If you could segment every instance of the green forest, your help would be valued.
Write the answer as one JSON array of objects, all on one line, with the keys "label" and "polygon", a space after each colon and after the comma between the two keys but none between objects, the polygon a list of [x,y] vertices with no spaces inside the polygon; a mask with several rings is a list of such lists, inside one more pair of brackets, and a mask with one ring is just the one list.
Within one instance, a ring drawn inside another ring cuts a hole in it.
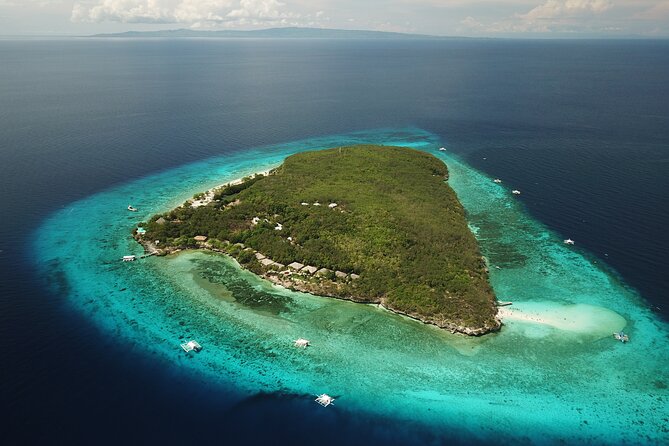
[{"label": "green forest", "polygon": [[161,245],[181,249],[202,246],[193,240],[197,235],[208,237],[208,246],[223,249],[249,269],[261,273],[263,268],[254,255],[256,251],[285,266],[293,262],[360,275],[357,280],[342,280],[336,287],[328,286],[328,294],[354,298],[359,301],[380,302],[390,309],[408,314],[441,326],[459,326],[474,329],[497,329],[495,299],[477,243],[466,222],[464,210],[447,182],[448,173],[446,165],[431,154],[407,148],[363,145],[300,153],[287,157],[282,165],[266,175],[246,178],[242,183],[217,190],[211,204],[195,208],[188,203],[167,213],[153,216],[146,225],[146,240],[160,240]]}]

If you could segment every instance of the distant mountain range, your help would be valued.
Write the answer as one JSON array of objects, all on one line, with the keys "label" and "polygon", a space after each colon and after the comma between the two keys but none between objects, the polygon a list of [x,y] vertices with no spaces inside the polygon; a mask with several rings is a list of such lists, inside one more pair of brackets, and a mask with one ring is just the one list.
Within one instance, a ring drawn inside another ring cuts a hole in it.
[{"label": "distant mountain range", "polygon": [[121,33],[97,34],[90,37],[129,38],[141,37],[146,38],[262,38],[316,38],[339,39],[454,39],[450,37],[377,31],[310,28],[288,27],[246,31],[234,30],[204,31],[185,29],[153,31],[130,31]]}]

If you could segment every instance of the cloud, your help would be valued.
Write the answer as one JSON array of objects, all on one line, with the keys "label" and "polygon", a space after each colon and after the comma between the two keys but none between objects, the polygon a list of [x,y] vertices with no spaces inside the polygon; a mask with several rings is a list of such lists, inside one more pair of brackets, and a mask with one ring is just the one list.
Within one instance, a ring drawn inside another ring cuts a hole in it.
[{"label": "cloud", "polygon": [[483,23],[470,15],[460,22],[463,28],[471,32],[496,34],[505,33],[539,33],[562,32],[574,33],[583,32],[599,32],[613,30],[602,18],[615,6],[612,0],[548,0],[524,13],[519,13],[488,23]]},{"label": "cloud", "polygon": [[285,5],[277,0],[98,0],[94,2],[78,2],[74,4],[71,17],[72,22],[89,22],[98,23],[102,22],[183,24],[194,27],[229,26],[235,24],[253,25],[282,24],[291,23],[300,19],[300,15],[283,10]]},{"label": "cloud", "polygon": [[534,8],[525,14],[518,16],[522,19],[531,21],[538,20],[545,20],[571,18],[578,18],[604,12],[613,6],[612,2],[608,0],[548,0],[545,3]]},{"label": "cloud", "polygon": [[643,9],[639,11],[632,15],[632,19],[648,20],[652,20],[665,19],[669,18],[669,0],[661,0],[663,1],[652,2]]}]

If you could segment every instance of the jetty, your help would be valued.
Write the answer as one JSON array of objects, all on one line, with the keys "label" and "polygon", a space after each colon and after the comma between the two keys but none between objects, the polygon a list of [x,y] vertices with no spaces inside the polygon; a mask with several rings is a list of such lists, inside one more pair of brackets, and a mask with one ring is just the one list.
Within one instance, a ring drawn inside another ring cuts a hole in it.
[{"label": "jetty", "polygon": [[320,394],[322,395],[317,395],[317,398],[314,400],[323,407],[327,407],[333,403],[335,399],[330,396],[326,394]]},{"label": "jetty", "polygon": [[508,306],[512,305],[514,303],[510,301],[497,301],[496,305],[499,307]]},{"label": "jetty", "polygon": [[138,258],[134,255],[126,255],[122,257],[122,261],[125,262],[129,262],[134,261]]},{"label": "jetty", "polygon": [[191,351],[199,352],[202,348],[202,346],[197,342],[198,341],[192,340],[185,343],[180,344],[182,349],[187,353]]}]

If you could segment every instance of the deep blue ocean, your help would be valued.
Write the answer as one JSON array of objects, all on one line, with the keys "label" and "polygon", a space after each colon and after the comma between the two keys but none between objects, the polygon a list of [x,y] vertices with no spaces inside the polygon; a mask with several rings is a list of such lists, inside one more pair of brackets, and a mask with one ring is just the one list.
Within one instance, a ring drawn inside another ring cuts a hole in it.
[{"label": "deep blue ocean", "polygon": [[267,394],[237,402],[234,390],[224,391],[178,370],[165,360],[125,349],[122,341],[104,332],[71,307],[62,294],[52,293],[37,275],[29,246],[34,232],[47,217],[72,202],[131,180],[203,159],[306,138],[380,128],[420,128],[439,136],[449,149],[473,167],[493,177],[501,177],[523,191],[520,200],[532,216],[607,266],[627,285],[638,290],[654,312],[669,320],[669,269],[667,265],[669,206],[669,41],[526,41],[504,40],[402,41],[268,40],[186,40],[65,39],[59,40],[0,40],[0,189],[3,198],[0,225],[0,337],[3,347],[0,363],[0,403],[5,414],[0,422],[0,440],[4,444],[222,443],[229,444],[323,444],[394,444],[457,443],[457,436],[446,438],[389,420],[350,418],[333,411],[313,413],[311,403],[290,395]]}]

